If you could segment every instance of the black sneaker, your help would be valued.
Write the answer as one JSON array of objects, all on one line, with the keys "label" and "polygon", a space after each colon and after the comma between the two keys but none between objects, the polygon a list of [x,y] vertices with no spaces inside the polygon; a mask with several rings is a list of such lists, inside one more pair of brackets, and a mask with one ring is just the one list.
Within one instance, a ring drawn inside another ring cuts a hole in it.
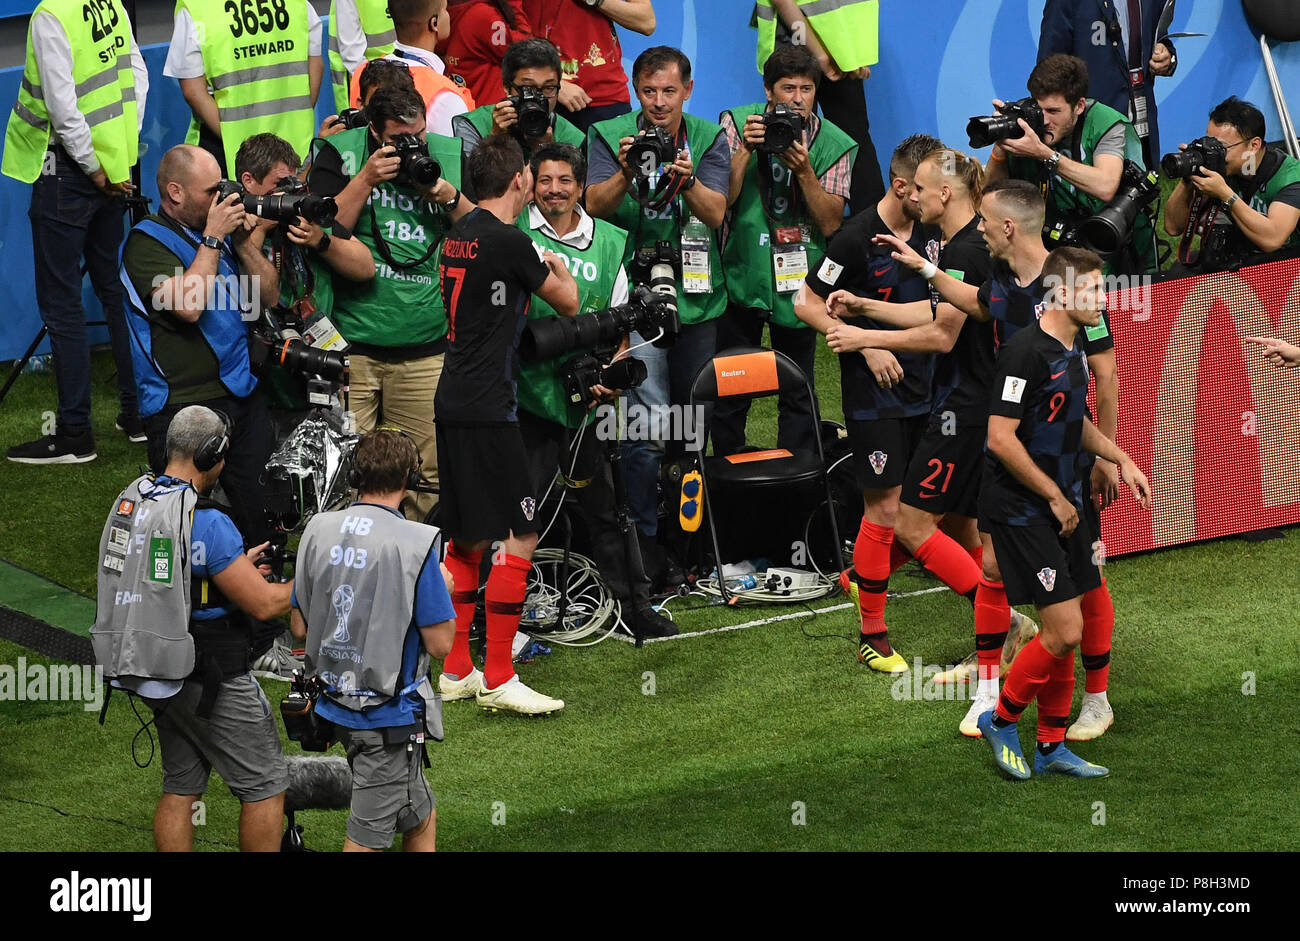
[{"label": "black sneaker", "polygon": [[139,443],[147,440],[142,421],[138,415],[121,412],[117,417],[115,423],[116,429],[125,433],[131,442]]},{"label": "black sneaker", "polygon": [[97,456],[92,432],[88,430],[77,436],[71,436],[56,432],[35,441],[9,448],[6,457],[11,461],[24,464],[76,464],[89,462],[95,460]]},{"label": "black sneaker", "polygon": [[635,634],[640,638],[657,638],[675,636],[680,632],[674,622],[658,611],[651,608],[634,611],[632,625]]}]

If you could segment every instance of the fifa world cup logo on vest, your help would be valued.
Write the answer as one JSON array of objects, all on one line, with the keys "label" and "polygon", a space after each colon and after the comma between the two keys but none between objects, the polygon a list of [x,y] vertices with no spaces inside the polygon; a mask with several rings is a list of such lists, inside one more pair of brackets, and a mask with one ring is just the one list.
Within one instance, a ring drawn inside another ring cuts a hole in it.
[{"label": "fifa world cup logo on vest", "polygon": [[351,639],[348,627],[348,619],[354,603],[354,592],[352,586],[343,583],[333,592],[332,603],[337,620],[337,624],[332,636],[333,642],[339,644],[348,644]]}]

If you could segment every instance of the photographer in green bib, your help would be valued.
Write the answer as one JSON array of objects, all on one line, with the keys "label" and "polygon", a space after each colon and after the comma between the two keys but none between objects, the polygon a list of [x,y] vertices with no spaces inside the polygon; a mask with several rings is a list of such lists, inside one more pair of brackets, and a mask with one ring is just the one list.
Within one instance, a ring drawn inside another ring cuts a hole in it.
[{"label": "photographer in green bib", "polygon": [[585,134],[555,112],[562,76],[560,55],[555,46],[545,39],[531,38],[514,42],[506,49],[501,65],[502,83],[507,96],[493,105],[484,105],[452,118],[453,135],[461,140],[466,160],[481,140],[490,135],[511,135],[519,142],[528,160],[538,146],[553,141],[584,149],[586,141]]},{"label": "photographer in green bib", "polygon": [[323,77],[322,23],[311,3],[304,0],[262,0],[256,5],[249,0],[177,0],[173,32],[162,74],[178,79],[181,91],[193,114],[185,142],[205,149],[216,157],[224,177],[230,174],[239,146],[251,135],[271,131],[285,138],[295,149],[306,151],[315,129],[314,107]]},{"label": "photographer in green bib", "polygon": [[[670,636],[678,632],[670,620],[654,610],[636,539],[624,540],[619,524],[619,502],[610,459],[596,419],[621,391],[587,379],[601,375],[629,349],[626,333],[613,348],[582,347],[548,360],[522,363],[517,383],[518,419],[537,495],[545,495],[551,487],[571,489],[588,535],[592,559],[622,607],[622,618],[638,637]],[[573,145],[553,142],[540,145],[532,155],[533,198],[516,223],[541,250],[553,252],[568,265],[579,287],[579,315],[627,304],[629,297],[629,280],[623,264],[628,233],[607,222],[593,219],[580,207],[587,176],[587,165],[581,151]],[[528,313],[530,321],[559,316],[547,303],[536,297]]]},{"label": "photographer in green bib", "polygon": [[[807,273],[822,262],[827,239],[841,227],[858,145],[829,121],[815,115],[816,94],[823,76],[819,65],[806,47],[781,45],[768,58],[764,67],[765,103],[731,109],[719,117],[732,152],[727,236],[723,252],[730,303],[718,326],[718,350],[739,346],[761,346],[765,323],[768,327],[770,347],[789,357],[813,380],[817,333],[797,318],[792,302]],[[814,450],[815,426],[808,420],[809,404],[802,388],[795,393],[782,390],[779,403],[778,448]],[[710,430],[716,454],[733,454],[744,446],[749,399],[736,402],[724,398],[716,404]]]},{"label": "photographer in green bib", "polygon": [[[1169,269],[1170,276],[1219,271],[1295,256],[1300,250],[1300,162],[1280,148],[1265,146],[1266,123],[1263,114],[1252,104],[1233,96],[1218,104],[1210,114],[1205,136],[1162,158],[1165,175],[1180,179],[1165,207],[1164,228],[1170,236],[1182,236],[1177,263]],[[1199,235],[1200,245],[1192,252],[1192,241]]]},{"label": "photographer in green bib", "polygon": [[[1125,115],[1088,97],[1088,69],[1082,58],[1058,53],[1041,60],[1031,73],[1026,85],[1032,98],[1009,104],[995,99],[993,103],[997,111],[1017,116],[1011,128],[1020,130],[1020,136],[995,136],[986,174],[988,184],[1006,178],[1026,180],[1039,186],[1047,205],[1043,244],[1050,249],[1079,243],[1080,225],[1129,191],[1129,174],[1146,171],[1141,140]],[[1137,212],[1123,245],[1107,260],[1106,273],[1133,274],[1157,270],[1153,220],[1145,208]],[[1030,125],[1022,114],[1028,114],[1039,126]],[[973,146],[985,145],[972,136]]]},{"label": "photographer in green bib", "polygon": [[[277,219],[269,208],[259,224],[269,230],[262,250],[280,272],[279,308],[268,311],[274,319],[272,330],[278,340],[298,335],[315,348],[343,351],[348,347],[332,324],[333,277],[366,282],[375,276],[375,263],[367,247],[353,237],[350,230],[336,221],[324,227],[299,215],[291,219]],[[307,190],[298,177],[302,162],[290,143],[271,133],[261,133],[249,138],[241,145],[235,159],[235,180],[248,196],[292,195]],[[268,361],[263,377],[273,418],[300,418],[296,414],[310,408],[306,375]]]},{"label": "photographer in green bib", "polygon": [[[333,322],[350,346],[350,403],[359,432],[366,433],[381,425],[395,426],[413,437],[422,457],[421,480],[428,488],[437,486],[437,459],[433,404],[447,343],[448,324],[439,285],[437,251],[452,221],[474,208],[459,192],[460,148],[458,141],[426,132],[426,105],[412,87],[376,89],[365,107],[369,125],[337,133],[319,143],[307,181],[312,193],[336,198],[338,220],[369,248],[376,266],[376,278],[367,282],[334,281]],[[410,518],[422,521],[434,504],[433,492],[409,492],[402,508]]]},{"label": "photographer in green bib", "polygon": [[685,415],[694,376],[716,353],[716,325],[727,304],[726,285],[717,230],[723,222],[729,191],[730,155],[725,134],[718,125],[682,112],[693,91],[690,60],[677,49],[660,45],[640,53],[633,66],[633,88],[642,109],[592,126],[588,134],[589,185],[586,196],[587,212],[629,231],[628,256],[641,249],[666,249],[679,254],[675,290],[682,329],[669,350],[643,343],[654,338],[631,335],[636,357],[646,364],[648,377],[628,395],[628,415],[639,427],[659,430],[657,436],[625,441],[623,451],[631,514],[642,538],[643,556],[653,581],[663,566],[656,545],[658,537],[657,483],[662,460],[703,448],[703,436],[694,417]]}]

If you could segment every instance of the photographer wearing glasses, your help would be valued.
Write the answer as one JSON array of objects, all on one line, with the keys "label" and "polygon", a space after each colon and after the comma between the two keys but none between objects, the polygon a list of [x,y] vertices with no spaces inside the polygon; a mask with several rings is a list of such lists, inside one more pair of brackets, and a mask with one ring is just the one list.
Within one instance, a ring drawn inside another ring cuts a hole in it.
[{"label": "photographer wearing glasses", "polygon": [[[771,348],[788,356],[813,380],[817,333],[795,316],[793,300],[807,273],[821,264],[827,239],[841,227],[858,146],[834,124],[815,115],[816,94],[823,76],[819,65],[805,46],[778,46],[764,65],[765,103],[732,109],[719,116],[731,150],[729,230],[723,253],[730,303],[718,326],[718,348],[761,345],[765,322],[768,326]],[[815,430],[803,390],[782,390],[779,406],[778,447],[792,450],[813,449]],[[723,399],[716,404],[711,432],[717,454],[734,454],[745,445],[744,425],[750,402]]]},{"label": "photographer wearing glasses", "polygon": [[556,49],[548,40],[533,38],[512,43],[506,50],[501,67],[501,78],[507,96],[493,105],[484,105],[452,120],[453,134],[461,140],[466,160],[484,138],[491,135],[509,135],[519,142],[527,160],[541,144],[553,141],[581,148],[585,147],[585,135],[555,111],[561,84],[561,59]]},{"label": "photographer wearing glasses", "polygon": [[[1080,244],[1079,227],[1123,193],[1127,163],[1146,170],[1141,141],[1125,115],[1089,97],[1089,69],[1081,58],[1058,53],[1040,61],[1026,82],[1031,97],[1015,102],[993,101],[1000,115],[972,120],[968,128],[972,146],[981,147],[993,142],[986,176],[989,183],[1009,178],[1033,182],[1045,194],[1047,210],[1043,240],[1049,250],[1064,245]],[[1151,219],[1142,211],[1134,219],[1123,243],[1107,263],[1107,270],[1128,273],[1154,270],[1156,264]]]},{"label": "photographer wearing glasses", "polygon": [[[1254,105],[1232,96],[1217,105],[1210,114],[1205,136],[1162,158],[1165,175],[1180,178],[1165,207],[1164,228],[1169,235],[1182,237],[1177,264],[1169,270],[1180,274],[1224,270],[1248,264],[1259,264],[1300,251],[1300,161],[1278,149],[1267,148],[1263,140],[1266,129],[1264,116]],[[1191,252],[1191,243],[1198,234],[1202,238],[1199,250]]]},{"label": "photographer wearing glasses", "polygon": [[[336,198],[338,222],[350,228],[373,256],[377,277],[366,282],[335,281],[333,321],[350,346],[350,406],[356,417],[358,431],[365,433],[384,423],[398,427],[412,436],[421,452],[423,483],[437,487],[437,452],[432,407],[447,344],[448,324],[438,280],[437,251],[452,221],[474,207],[457,189],[460,173],[460,145],[450,138],[427,133],[425,104],[413,89],[397,87],[376,89],[365,107],[369,125],[337,133],[320,145],[307,180],[313,193]],[[413,519],[423,519],[434,503],[431,492],[407,496],[404,508]]]}]

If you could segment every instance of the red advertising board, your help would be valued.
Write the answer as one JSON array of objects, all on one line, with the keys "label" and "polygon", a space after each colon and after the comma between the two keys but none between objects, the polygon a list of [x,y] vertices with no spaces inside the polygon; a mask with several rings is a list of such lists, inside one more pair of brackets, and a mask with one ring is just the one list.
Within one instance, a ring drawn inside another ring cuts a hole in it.
[{"label": "red advertising board", "polygon": [[1125,488],[1120,501],[1103,514],[1103,538],[1110,556],[1300,522],[1300,370],[1272,368],[1257,347],[1243,342],[1242,337],[1264,335],[1300,343],[1300,258],[1224,273],[1159,283],[1140,290],[1112,290],[1108,296],[1110,321],[1115,340],[1120,383],[1119,442],[1148,476],[1155,496],[1151,512],[1141,510]]}]

